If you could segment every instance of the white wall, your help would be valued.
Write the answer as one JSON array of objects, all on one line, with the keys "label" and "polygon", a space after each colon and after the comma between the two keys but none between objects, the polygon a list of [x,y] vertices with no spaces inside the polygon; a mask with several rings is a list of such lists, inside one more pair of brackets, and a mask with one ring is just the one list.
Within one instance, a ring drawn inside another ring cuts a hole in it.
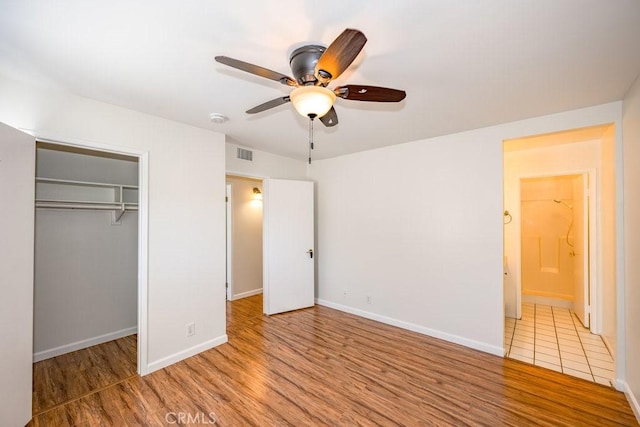
[{"label": "white wall", "polygon": [[[226,171],[230,174],[262,178],[270,178],[300,180],[307,180],[307,163],[302,161],[269,153],[251,148],[230,143],[226,143]],[[242,160],[236,157],[237,147],[248,149],[253,152],[253,161]]]},{"label": "white wall", "polygon": [[261,293],[263,287],[262,216],[263,206],[262,201],[254,198],[253,187],[262,190],[262,181],[238,177],[227,177],[226,183],[232,186],[231,202],[232,206],[232,256],[231,287],[232,291],[231,300],[237,299]]},{"label": "white wall", "polygon": [[624,167],[624,235],[625,243],[624,262],[625,268],[624,273],[626,286],[624,294],[618,296],[626,305],[626,358],[628,362],[626,366],[626,392],[639,421],[640,419],[640,362],[640,335],[639,331],[640,323],[640,193],[640,79],[638,79],[625,97],[623,105]]},{"label": "white wall", "polygon": [[[41,360],[137,332],[137,260],[138,216],[136,211],[125,212],[120,225],[111,225],[113,212],[103,211],[37,209],[35,219],[34,335],[34,360]],[[137,162],[38,148],[36,176],[61,179],[107,183],[137,185],[138,177]]]},{"label": "white wall", "polygon": [[[115,150],[140,153],[148,158],[148,170],[141,161],[142,178],[148,179],[148,230],[140,230],[148,238],[148,269],[143,271],[142,278],[148,280],[147,313],[141,314],[148,323],[148,336],[141,330],[140,347],[143,373],[154,370],[226,341],[225,326],[225,240],[224,236],[225,156],[224,135],[60,92],[39,89],[0,77],[0,120],[14,127],[29,130],[41,137],[63,142],[80,144],[99,149],[111,148]],[[189,321],[196,323],[196,335],[186,338],[186,325]]]},{"label": "white wall", "polygon": [[[317,183],[317,266],[318,298],[320,303],[412,329],[496,354],[502,354],[503,312],[503,223],[503,163],[502,140],[609,123],[619,124],[621,103],[613,103],[458,134],[418,141],[316,162],[309,167],[310,175]],[[367,296],[371,296],[371,304],[367,304]]]},{"label": "white wall", "polygon": [[347,310],[365,312],[422,332],[491,352],[500,354],[502,343],[502,148],[500,140],[493,140],[479,131],[475,136],[469,133],[420,141],[314,162],[310,168],[311,176],[317,183],[317,242],[318,298],[320,303]]},{"label": "white wall", "polygon": [[33,275],[34,199],[35,145],[33,139],[26,135],[0,123],[0,287],[2,306],[0,310],[0,403],[0,426],[21,426],[27,424],[32,415],[32,367]]}]

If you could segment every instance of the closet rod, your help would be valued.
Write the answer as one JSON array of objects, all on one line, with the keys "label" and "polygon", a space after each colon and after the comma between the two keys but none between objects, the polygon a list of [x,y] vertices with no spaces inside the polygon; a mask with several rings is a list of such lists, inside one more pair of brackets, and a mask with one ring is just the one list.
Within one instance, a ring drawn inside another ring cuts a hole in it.
[{"label": "closet rod", "polygon": [[139,207],[135,206],[124,206],[117,204],[107,205],[87,204],[83,204],[43,203],[36,203],[35,207],[38,208],[70,209],[99,210],[122,210],[126,211],[133,210],[137,211]]}]

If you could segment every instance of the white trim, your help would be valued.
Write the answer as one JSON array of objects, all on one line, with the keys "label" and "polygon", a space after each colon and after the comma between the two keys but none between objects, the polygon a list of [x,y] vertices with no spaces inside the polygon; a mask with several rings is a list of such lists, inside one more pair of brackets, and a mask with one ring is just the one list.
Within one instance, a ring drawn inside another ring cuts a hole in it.
[{"label": "white trim", "polygon": [[138,309],[138,331],[137,354],[137,371],[140,376],[145,375],[150,372],[148,368],[148,263],[148,236],[149,204],[149,152],[144,152],[139,154],[138,169],[138,210]]},{"label": "white trim", "polygon": [[504,348],[501,346],[495,346],[433,329],[407,322],[358,309],[321,299],[316,299],[317,304],[372,320],[415,332],[432,337],[440,339],[501,357],[504,357]]},{"label": "white trim", "polygon": [[226,250],[226,285],[227,283],[226,292],[226,297],[229,301],[233,300],[233,277],[232,273],[233,259],[232,255],[233,241],[233,211],[232,200],[233,202],[232,193],[233,189],[232,184],[226,184],[225,191],[225,195],[226,199],[225,204],[226,213],[225,216],[226,226],[225,230]]},{"label": "white trim", "polygon": [[267,225],[269,220],[269,187],[270,179],[263,179],[262,185],[263,203],[262,225],[263,243],[263,264],[262,262],[263,270],[263,314],[270,314],[269,297],[268,299],[269,291],[270,274],[269,267],[269,255],[270,251],[269,246],[269,229]]},{"label": "white trim", "polygon": [[147,367],[147,373],[150,373],[168,366],[195,355],[225,343],[229,340],[225,333],[224,335],[178,352],[148,364]]},{"label": "white trim", "polygon": [[[228,177],[234,177],[249,178],[259,180],[269,179],[271,177],[270,176],[252,173],[238,172],[227,170],[226,169],[225,176]],[[255,149],[250,149],[253,150]]]},{"label": "white trim", "polygon": [[[626,380],[627,376],[626,332],[627,328],[626,319],[626,301],[625,297],[626,281],[625,277],[626,272],[625,267],[626,260],[624,222],[624,160],[622,118],[622,105],[620,105],[614,122],[615,130],[615,162],[616,184],[615,188],[616,196],[616,216],[615,221],[616,233],[615,237],[616,241],[616,270],[615,274],[616,280],[616,337],[615,341],[616,347],[614,362],[615,366],[614,370],[616,377]],[[636,416],[640,419],[636,411]]]},{"label": "white trim", "polygon": [[29,134],[37,140],[60,145],[76,147],[133,156],[138,158],[138,250],[138,314],[137,371],[141,376],[150,373],[148,366],[148,251],[149,179],[149,151],[119,147],[97,142],[74,138],[58,137],[50,135],[45,136],[38,132],[26,129],[19,129]]},{"label": "white trim", "polygon": [[20,130],[34,137],[37,141],[49,143],[93,150],[114,153],[128,156],[139,157],[148,152],[146,151],[128,147],[124,148],[120,146],[116,146],[93,141],[75,138],[70,138],[62,136],[45,136],[39,132],[22,128]]},{"label": "white trim", "polygon": [[[640,405],[637,399],[634,395],[632,391],[627,382],[621,382],[622,388],[633,411],[635,415],[638,422],[640,423]],[[615,387],[619,390],[621,388]]]},{"label": "white trim", "polygon": [[264,293],[262,288],[258,288],[253,290],[244,292],[234,295],[233,294],[229,301],[234,301],[240,299],[260,294]]},{"label": "white trim", "polygon": [[118,339],[124,337],[137,333],[138,329],[135,325],[134,327],[132,327],[82,340],[50,349],[41,351],[33,354],[33,363],[37,362],[82,349]]},{"label": "white trim", "polygon": [[[586,242],[589,253],[587,257],[589,276],[589,301],[588,305],[589,313],[589,330],[595,334],[602,334],[602,321],[601,321],[603,309],[601,301],[603,290],[603,272],[601,248],[603,247],[602,223],[601,194],[602,190],[599,186],[600,175],[597,168],[585,172],[583,176],[583,189],[586,185],[587,199],[586,207],[588,214],[588,242]],[[599,154],[600,162],[603,155]]]}]

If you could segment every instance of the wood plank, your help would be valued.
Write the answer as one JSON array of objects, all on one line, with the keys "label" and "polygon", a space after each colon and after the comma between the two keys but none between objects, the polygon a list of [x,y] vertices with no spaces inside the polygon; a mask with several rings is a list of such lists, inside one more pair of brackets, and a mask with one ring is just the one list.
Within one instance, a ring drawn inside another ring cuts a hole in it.
[{"label": "wood plank", "polygon": [[100,389],[117,383],[128,377],[136,374],[137,362],[137,334],[123,338],[34,363],[33,370],[33,413],[36,414]]},{"label": "wood plank", "polygon": [[[229,342],[142,378],[134,376],[57,406],[36,416],[30,425],[166,425],[181,414],[221,425],[469,425],[632,426],[638,424],[623,394],[607,387],[513,360],[502,358],[323,307],[317,307],[268,317],[262,315],[261,295],[227,303]],[[58,391],[67,398],[70,390],[82,390],[77,384],[59,385],[60,367],[49,368],[53,375],[33,389]],[[100,356],[79,353],[73,356],[74,363],[90,369],[100,363]],[[122,369],[109,361],[104,371],[115,377],[128,371],[129,364],[135,364],[135,353],[123,351],[130,359]],[[72,378],[84,381],[81,375]]]}]

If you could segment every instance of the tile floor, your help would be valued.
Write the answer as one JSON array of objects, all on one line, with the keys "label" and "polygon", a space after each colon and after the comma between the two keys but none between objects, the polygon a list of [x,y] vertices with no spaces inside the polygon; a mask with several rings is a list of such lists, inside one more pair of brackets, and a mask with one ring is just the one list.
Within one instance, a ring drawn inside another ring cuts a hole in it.
[{"label": "tile floor", "polygon": [[605,385],[610,386],[614,375],[614,361],[601,337],[590,333],[569,309],[536,304],[528,304],[524,303],[522,309],[522,319],[518,320],[511,318],[505,318],[505,347],[507,357],[536,365]]}]

